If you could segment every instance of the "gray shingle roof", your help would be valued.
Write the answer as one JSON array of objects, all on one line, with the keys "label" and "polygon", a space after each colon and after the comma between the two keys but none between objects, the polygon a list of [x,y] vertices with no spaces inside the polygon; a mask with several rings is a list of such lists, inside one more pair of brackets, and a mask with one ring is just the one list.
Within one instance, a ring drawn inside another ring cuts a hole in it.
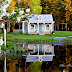
[{"label": "gray shingle roof", "polygon": [[53,20],[53,18],[51,14],[38,14],[39,15],[34,15],[29,21],[30,22],[37,22],[38,21],[37,17],[40,15],[40,17],[41,15],[43,19],[42,22],[49,22],[47,21],[52,22]]}]

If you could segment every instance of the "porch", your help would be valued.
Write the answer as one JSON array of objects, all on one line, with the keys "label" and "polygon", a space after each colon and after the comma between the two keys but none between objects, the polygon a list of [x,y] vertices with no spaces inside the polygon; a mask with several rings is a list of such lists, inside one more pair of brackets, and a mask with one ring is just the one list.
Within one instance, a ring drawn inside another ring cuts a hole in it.
[{"label": "porch", "polygon": [[52,25],[51,23],[29,23],[28,26],[28,33],[31,34],[36,34],[40,35],[51,34],[53,30]]}]

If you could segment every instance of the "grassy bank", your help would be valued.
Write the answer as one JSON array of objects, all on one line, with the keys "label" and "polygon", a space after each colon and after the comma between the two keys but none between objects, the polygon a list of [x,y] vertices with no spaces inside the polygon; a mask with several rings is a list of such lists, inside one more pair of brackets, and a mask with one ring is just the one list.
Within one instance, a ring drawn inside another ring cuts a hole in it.
[{"label": "grassy bank", "polygon": [[[53,42],[53,40],[54,42],[53,37],[63,37],[72,36],[72,31],[55,31],[55,35],[51,34],[52,35],[27,35],[20,33],[7,33],[7,41],[21,42]],[[72,38],[69,38],[68,41],[71,41],[72,39]],[[0,34],[1,37],[3,34]],[[67,41],[66,39],[65,41]]]}]

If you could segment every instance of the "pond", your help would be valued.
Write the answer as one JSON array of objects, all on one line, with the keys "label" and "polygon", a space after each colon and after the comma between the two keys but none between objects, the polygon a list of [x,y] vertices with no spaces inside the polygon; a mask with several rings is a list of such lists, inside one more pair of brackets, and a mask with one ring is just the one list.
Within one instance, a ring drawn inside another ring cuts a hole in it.
[{"label": "pond", "polygon": [[[23,49],[19,51],[19,50],[14,51],[14,49],[11,51],[7,51],[0,53],[0,72],[72,72],[72,44],[66,45],[60,43],[58,44],[28,44],[26,43],[22,44],[18,43],[15,45],[17,45],[23,48]],[[24,52],[23,50],[24,48]]]}]

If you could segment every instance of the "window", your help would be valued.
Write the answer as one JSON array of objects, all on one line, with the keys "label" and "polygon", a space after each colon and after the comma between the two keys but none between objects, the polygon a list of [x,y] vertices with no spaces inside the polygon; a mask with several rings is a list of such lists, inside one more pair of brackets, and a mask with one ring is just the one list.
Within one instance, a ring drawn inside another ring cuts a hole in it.
[{"label": "window", "polygon": [[49,30],[49,25],[46,25],[46,30]]},{"label": "window", "polygon": [[43,17],[40,15],[36,18],[41,21],[42,21]]},{"label": "window", "polygon": [[41,16],[39,16],[39,20],[42,20]]},{"label": "window", "polygon": [[31,27],[32,31],[34,29],[34,25],[32,23]]}]

